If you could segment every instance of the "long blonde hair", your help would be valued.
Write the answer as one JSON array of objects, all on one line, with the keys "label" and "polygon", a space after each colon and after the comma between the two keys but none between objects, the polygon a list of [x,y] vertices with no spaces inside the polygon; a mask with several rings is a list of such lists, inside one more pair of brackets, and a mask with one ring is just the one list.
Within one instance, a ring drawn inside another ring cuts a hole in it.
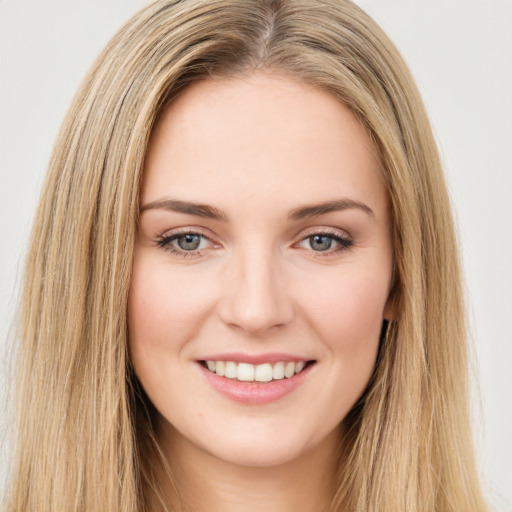
[{"label": "long blonde hair", "polygon": [[261,68],[295,77],[329,91],[352,108],[378,148],[394,221],[394,283],[392,292],[397,312],[382,341],[375,372],[365,394],[344,421],[347,435],[332,511],[387,512],[473,512],[486,510],[479,488],[469,427],[466,338],[460,267],[449,201],[436,147],[422,102],[405,64],[385,34],[364,12],[347,0],[156,0],[131,19],[108,44],[81,85],[61,128],[49,166],[31,238],[19,315],[14,454],[6,504],[9,512],[148,511],[148,496],[159,494],[159,484],[147,461],[147,448],[159,453],[146,402],[132,374],[127,351],[127,301],[139,204],[139,188],[147,144],[153,126],[163,108],[190,83],[218,75],[231,75]]}]

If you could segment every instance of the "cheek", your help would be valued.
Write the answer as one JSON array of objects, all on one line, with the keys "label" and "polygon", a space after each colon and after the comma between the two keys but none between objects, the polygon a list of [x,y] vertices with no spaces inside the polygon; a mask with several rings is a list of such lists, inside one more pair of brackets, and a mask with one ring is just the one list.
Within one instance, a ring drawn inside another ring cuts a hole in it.
[{"label": "cheek", "polygon": [[376,274],[365,269],[351,269],[351,271],[335,279],[326,280],[323,287],[323,293],[316,293],[310,296],[308,310],[309,322],[322,342],[326,359],[330,361],[334,371],[330,373],[332,389],[344,389],[345,393],[336,393],[333,399],[339,403],[340,410],[347,412],[364,390],[374,370],[383,322],[383,314],[388,294],[388,281],[381,277],[387,273]]},{"label": "cheek", "polygon": [[165,261],[156,261],[149,256],[135,254],[128,306],[130,352],[136,369],[143,361],[157,363],[167,356],[174,355],[196,336],[200,324],[199,320],[209,308],[211,303],[211,293],[207,288],[194,285],[188,273],[169,268]]},{"label": "cheek", "polygon": [[355,272],[339,280],[333,279],[326,283],[321,294],[315,294],[311,299],[309,308],[313,320],[326,335],[326,339],[333,340],[336,344],[354,341],[355,346],[360,341],[369,337],[373,339],[373,334],[380,332],[384,314],[384,310],[388,293],[387,286],[379,285],[380,280],[374,279],[363,272],[359,273]]},{"label": "cheek", "polygon": [[388,284],[386,268],[381,271],[364,266],[349,265],[324,275],[317,274],[314,287],[312,281],[300,288],[303,318],[307,319],[309,330],[322,347],[320,355],[321,361],[319,369],[322,373],[322,393],[318,394],[315,389],[311,398],[311,403],[317,404],[318,416],[324,415],[324,424],[330,428],[335,428],[349,412],[364,392],[373,374],[378,350],[383,321],[383,314],[388,293]]}]

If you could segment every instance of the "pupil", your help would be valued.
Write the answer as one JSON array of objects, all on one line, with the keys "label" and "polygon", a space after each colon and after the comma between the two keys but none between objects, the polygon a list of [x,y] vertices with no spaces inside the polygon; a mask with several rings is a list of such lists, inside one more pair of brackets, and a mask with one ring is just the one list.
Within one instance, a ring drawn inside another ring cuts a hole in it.
[{"label": "pupil", "polygon": [[178,244],[181,249],[186,250],[194,250],[198,248],[200,244],[200,236],[192,234],[187,234],[178,238]]},{"label": "pupil", "polygon": [[311,237],[310,238],[310,243],[312,248],[317,251],[324,251],[329,250],[332,244],[332,240],[330,237],[321,235],[315,235]]}]

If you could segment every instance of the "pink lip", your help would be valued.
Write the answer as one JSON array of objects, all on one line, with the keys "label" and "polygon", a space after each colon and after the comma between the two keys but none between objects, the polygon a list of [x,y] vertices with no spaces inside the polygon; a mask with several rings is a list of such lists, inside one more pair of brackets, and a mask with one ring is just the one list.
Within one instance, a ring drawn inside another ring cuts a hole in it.
[{"label": "pink lip", "polygon": [[298,362],[303,361],[305,362],[311,360],[306,358],[285,353],[250,354],[238,352],[234,352],[230,353],[214,354],[203,357],[197,359],[197,361],[232,361],[238,363],[247,363],[255,365],[267,363],[273,364],[279,362]]},{"label": "pink lip", "polygon": [[[209,383],[212,387],[223,395],[235,401],[250,405],[258,405],[267,404],[279,400],[299,387],[307,377],[314,365],[310,364],[305,369],[291,377],[264,383],[260,382],[243,382],[233,379],[222,377],[210,371],[198,362],[198,366]],[[223,358],[218,360],[227,360],[236,361],[236,359],[225,359],[223,354]],[[242,362],[248,362],[245,358]],[[282,358],[277,361],[283,361]],[[297,360],[305,360],[300,358]]]}]

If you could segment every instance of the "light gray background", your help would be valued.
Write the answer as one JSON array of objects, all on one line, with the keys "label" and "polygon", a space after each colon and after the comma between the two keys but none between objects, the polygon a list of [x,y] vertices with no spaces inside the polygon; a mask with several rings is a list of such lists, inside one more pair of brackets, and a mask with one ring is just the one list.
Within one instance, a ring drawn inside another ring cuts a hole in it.
[{"label": "light gray background", "polygon": [[[360,4],[383,26],[402,52],[411,68],[427,105],[440,146],[457,215],[467,283],[470,319],[475,350],[475,367],[478,373],[474,387],[474,415],[475,435],[484,488],[495,511],[512,511],[512,337],[509,323],[512,318],[512,76],[512,0],[435,0],[413,2],[409,0],[358,0]],[[125,20],[147,2],[141,0],[0,0],[0,363],[6,359],[5,342],[13,312],[22,259],[45,169],[58,128],[77,86],[96,55]]]}]

